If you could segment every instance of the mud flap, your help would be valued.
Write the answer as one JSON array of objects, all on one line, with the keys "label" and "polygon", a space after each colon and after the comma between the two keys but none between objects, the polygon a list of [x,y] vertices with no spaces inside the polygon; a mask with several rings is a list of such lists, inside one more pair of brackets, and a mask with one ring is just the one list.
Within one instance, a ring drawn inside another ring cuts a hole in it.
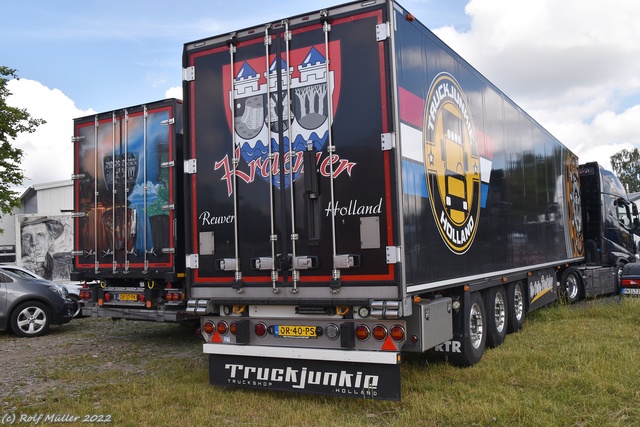
[{"label": "mud flap", "polygon": [[397,401],[401,399],[400,364],[384,364],[325,361],[241,356],[231,355],[209,354],[209,372],[211,385],[298,392],[369,399]]}]

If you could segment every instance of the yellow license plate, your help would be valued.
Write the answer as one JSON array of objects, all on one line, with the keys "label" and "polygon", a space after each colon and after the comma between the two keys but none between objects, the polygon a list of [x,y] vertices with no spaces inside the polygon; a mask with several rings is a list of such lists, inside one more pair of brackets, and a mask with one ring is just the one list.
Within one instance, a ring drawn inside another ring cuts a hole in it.
[{"label": "yellow license plate", "polygon": [[278,337],[303,338],[317,338],[316,326],[299,326],[279,325],[274,328],[274,335]]},{"label": "yellow license plate", "polygon": [[119,300],[122,301],[137,301],[138,299],[137,294],[119,294]]}]

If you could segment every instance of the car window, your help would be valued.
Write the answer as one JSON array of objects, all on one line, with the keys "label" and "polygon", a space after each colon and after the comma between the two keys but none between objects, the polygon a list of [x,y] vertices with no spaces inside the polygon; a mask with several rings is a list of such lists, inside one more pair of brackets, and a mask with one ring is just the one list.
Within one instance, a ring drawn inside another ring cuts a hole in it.
[{"label": "car window", "polygon": [[0,282],[5,283],[9,283],[13,281],[14,280],[10,278],[8,274],[6,274],[2,271],[0,271]]},{"label": "car window", "polygon": [[33,278],[33,276],[21,270],[7,269],[6,270],[15,275],[22,278]]}]

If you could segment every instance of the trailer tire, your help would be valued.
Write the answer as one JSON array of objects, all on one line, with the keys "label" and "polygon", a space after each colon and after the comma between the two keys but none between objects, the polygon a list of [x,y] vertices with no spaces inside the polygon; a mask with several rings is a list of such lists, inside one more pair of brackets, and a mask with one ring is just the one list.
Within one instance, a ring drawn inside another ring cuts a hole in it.
[{"label": "trailer tire", "polygon": [[471,366],[479,362],[483,355],[486,344],[487,336],[485,303],[480,292],[473,292],[470,296],[470,302],[467,308],[469,321],[464,323],[463,340],[461,352],[452,355],[450,360],[453,365],[462,367]]},{"label": "trailer tire", "polygon": [[505,290],[503,286],[495,286],[487,290],[485,297],[485,302],[487,338],[486,345],[490,348],[495,348],[502,344],[507,334],[508,326],[508,322],[507,299]]},{"label": "trailer tire", "polygon": [[525,294],[523,283],[519,281],[508,284],[507,289],[506,288],[507,296],[507,309],[508,313],[507,318],[507,329],[509,333],[518,332],[522,327],[524,323],[526,315]]},{"label": "trailer tire", "polygon": [[572,304],[578,301],[582,298],[582,284],[579,272],[576,268],[570,267],[564,271],[560,285],[560,294],[563,301],[567,304]]}]

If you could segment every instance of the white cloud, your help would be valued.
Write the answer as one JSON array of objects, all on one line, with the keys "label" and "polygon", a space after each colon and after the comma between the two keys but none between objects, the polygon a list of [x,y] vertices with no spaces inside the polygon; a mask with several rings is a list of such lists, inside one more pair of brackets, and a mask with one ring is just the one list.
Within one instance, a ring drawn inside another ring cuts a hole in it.
[{"label": "white cloud", "polygon": [[166,90],[165,93],[165,97],[168,98],[174,98],[182,100],[183,96],[182,87],[178,86],[179,87],[172,87]]},{"label": "white cloud", "polygon": [[12,95],[7,98],[7,104],[14,107],[23,108],[34,118],[44,119],[47,123],[38,127],[34,133],[25,133],[19,134],[14,143],[16,147],[21,148],[24,152],[23,161],[21,166],[27,179],[18,191],[30,186],[44,183],[70,179],[73,171],[73,146],[71,139],[73,132],[73,119],[94,113],[90,111],[83,111],[76,108],[74,102],[59,90],[49,88],[36,81],[25,79],[14,80],[8,81],[8,88]]},{"label": "white cloud", "polygon": [[449,26],[433,31],[567,146],[579,155],[581,162],[597,161],[609,166],[609,157],[621,149],[640,145],[640,137],[636,129],[640,119],[640,38],[640,3],[626,0],[610,0],[605,4],[591,0],[471,0],[464,11],[473,19],[469,31],[460,32]]}]

